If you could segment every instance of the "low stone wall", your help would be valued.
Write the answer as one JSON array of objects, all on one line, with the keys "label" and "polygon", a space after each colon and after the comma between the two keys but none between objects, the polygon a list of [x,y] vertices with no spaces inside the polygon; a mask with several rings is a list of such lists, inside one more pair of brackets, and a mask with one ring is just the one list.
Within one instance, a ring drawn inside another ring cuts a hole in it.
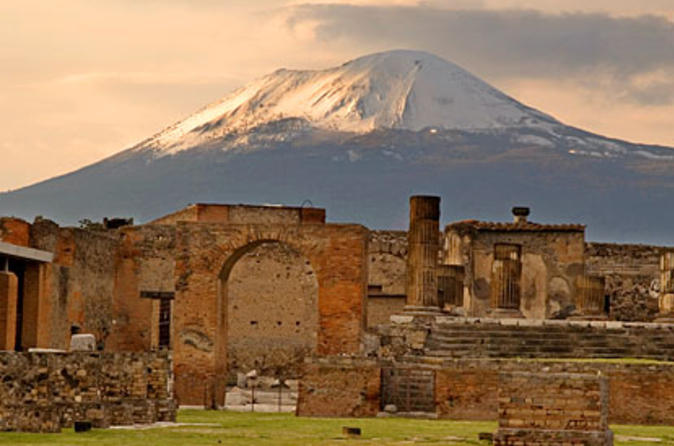
[{"label": "low stone wall", "polygon": [[91,421],[95,427],[106,427],[113,425],[148,424],[158,421],[175,421],[176,411],[172,388],[171,359],[169,352],[135,353],[40,353],[0,352],[0,431],[57,432],[63,427],[69,427],[76,421]]},{"label": "low stone wall", "polygon": [[540,445],[559,446],[578,444],[590,446],[608,446],[613,444],[612,434],[608,427],[608,385],[605,377],[596,374],[511,372],[500,374],[498,392],[498,417],[499,427],[494,436],[494,446],[536,446]]},{"label": "low stone wall", "polygon": [[333,361],[330,357],[319,360],[306,362],[302,378],[299,384],[299,394],[296,414],[302,416],[338,417],[344,416],[355,417],[373,417],[379,412],[380,400],[380,380],[381,370],[376,361],[361,360],[357,361],[339,360]]},{"label": "low stone wall", "polygon": [[[315,359],[308,363],[300,387],[298,407],[298,416],[373,416],[382,408],[380,382],[381,370],[387,368],[409,368],[431,370],[435,375],[435,417],[460,420],[496,420],[498,412],[498,381],[500,372],[559,373],[602,374],[607,377],[609,385],[609,422],[623,424],[653,424],[674,425],[674,362],[646,362],[617,360],[613,362],[591,361],[579,361],[495,359],[447,359],[417,356],[399,358],[394,361],[337,357]],[[341,394],[348,404],[339,399]]]}]

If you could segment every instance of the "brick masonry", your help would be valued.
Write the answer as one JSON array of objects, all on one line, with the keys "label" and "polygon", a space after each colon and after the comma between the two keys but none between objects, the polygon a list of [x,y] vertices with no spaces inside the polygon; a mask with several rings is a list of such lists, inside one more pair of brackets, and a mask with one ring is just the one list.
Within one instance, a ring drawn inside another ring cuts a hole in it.
[{"label": "brick masonry", "polygon": [[[381,406],[381,389],[373,393],[374,378],[380,376],[382,368],[401,367],[428,370],[435,372],[435,415],[439,418],[462,420],[496,420],[498,413],[498,392],[499,372],[596,374],[600,372],[607,377],[610,391],[608,410],[609,423],[623,424],[674,425],[674,389],[670,384],[674,379],[674,363],[650,363],[535,361],[496,359],[449,359],[422,357],[406,357],[393,360],[335,357],[314,359],[308,363],[302,382],[312,382],[311,386],[300,387],[298,416],[355,416],[356,412],[362,416],[374,416],[377,412],[372,408]],[[345,392],[351,395],[350,403],[332,407],[329,398],[317,398],[327,392]],[[328,369],[332,375],[330,379],[323,380],[322,376]],[[350,377],[340,381],[339,373]],[[369,411],[361,409],[366,405]]]},{"label": "brick masonry", "polygon": [[332,361],[328,359],[314,361],[308,361],[305,365],[305,371],[299,385],[299,397],[297,407],[297,414],[301,416],[341,417],[345,416],[354,417],[373,417],[380,411],[380,387],[381,369],[375,361],[362,360],[353,362],[344,359]]},{"label": "brick masonry", "polygon": [[175,355],[176,389],[181,404],[224,404],[227,356],[227,281],[232,268],[242,256],[262,243],[274,241],[286,244],[307,259],[315,273],[318,284],[318,324],[316,350],[317,354],[355,353],[359,351],[365,327],[365,304],[367,280],[367,229],[358,225],[311,224],[303,225],[269,224],[221,224],[180,222],[177,226],[175,283],[176,291],[173,346]]},{"label": "brick masonry", "polygon": [[498,383],[498,417],[499,427],[494,436],[494,446],[563,446],[568,445],[609,446],[613,444],[612,434],[608,427],[608,383],[605,377],[596,374],[506,372],[500,373]]},{"label": "brick masonry", "polygon": [[91,421],[95,427],[106,427],[113,425],[148,424],[158,421],[175,421],[176,409],[172,388],[171,356],[168,352],[150,353],[38,353],[1,352],[0,357],[0,431],[57,432],[63,427],[71,427],[74,421]]}]

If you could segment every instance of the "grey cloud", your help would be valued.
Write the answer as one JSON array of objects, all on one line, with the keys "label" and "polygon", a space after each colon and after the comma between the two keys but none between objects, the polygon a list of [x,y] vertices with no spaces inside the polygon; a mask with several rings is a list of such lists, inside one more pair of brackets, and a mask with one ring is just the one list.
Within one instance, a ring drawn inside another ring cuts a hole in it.
[{"label": "grey cloud", "polygon": [[628,85],[622,96],[623,100],[631,101],[639,104],[646,105],[660,106],[665,105],[674,104],[674,79],[660,82],[645,86]]},{"label": "grey cloud", "polygon": [[[433,52],[488,78],[509,77],[522,77],[595,76],[599,74],[620,80],[628,90],[633,76],[661,69],[674,74],[674,24],[663,17],[651,15],[632,17],[614,17],[602,14],[547,14],[535,11],[517,10],[452,10],[430,7],[386,7],[331,5],[302,5],[294,8],[288,22],[290,28],[307,21],[317,21],[316,36],[324,43],[343,41],[365,43],[369,46],[417,48]],[[636,91],[632,99],[649,101],[649,93]]]}]

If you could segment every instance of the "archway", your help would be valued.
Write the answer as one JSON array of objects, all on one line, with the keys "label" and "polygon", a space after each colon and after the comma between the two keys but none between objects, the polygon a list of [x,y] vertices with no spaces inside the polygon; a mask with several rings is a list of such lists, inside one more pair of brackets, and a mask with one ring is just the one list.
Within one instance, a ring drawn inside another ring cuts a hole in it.
[{"label": "archway", "polygon": [[309,224],[198,224],[179,224],[176,237],[175,297],[172,336],[176,394],[181,404],[206,404],[214,406],[223,404],[227,379],[227,361],[228,289],[230,273],[238,261],[257,246],[270,242],[286,244],[310,261],[318,286],[316,312],[317,322],[315,348],[318,355],[351,354],[359,351],[365,324],[365,304],[367,285],[367,228],[357,225]]},{"label": "archway", "polygon": [[220,274],[221,311],[225,312],[225,330],[220,331],[225,337],[227,381],[231,384],[235,383],[237,374],[256,370],[260,375],[288,378],[297,377],[304,357],[316,351],[318,332],[318,281],[309,260],[288,244],[272,240],[254,242],[241,248],[228,259]]}]

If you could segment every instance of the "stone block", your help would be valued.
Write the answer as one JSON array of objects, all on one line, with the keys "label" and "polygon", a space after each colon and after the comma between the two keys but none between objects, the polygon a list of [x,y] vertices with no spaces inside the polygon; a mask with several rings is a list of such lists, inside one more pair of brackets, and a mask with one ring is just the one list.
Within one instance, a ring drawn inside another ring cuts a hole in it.
[{"label": "stone block", "polygon": [[96,340],[94,334],[76,334],[71,336],[69,351],[74,352],[92,352],[96,350]]}]

